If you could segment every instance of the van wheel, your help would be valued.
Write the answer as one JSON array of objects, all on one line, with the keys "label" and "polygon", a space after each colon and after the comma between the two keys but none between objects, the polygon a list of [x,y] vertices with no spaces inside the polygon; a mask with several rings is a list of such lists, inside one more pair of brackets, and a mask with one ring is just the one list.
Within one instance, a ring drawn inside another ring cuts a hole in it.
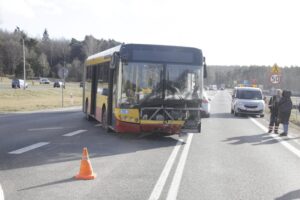
[{"label": "van wheel", "polygon": [[234,109],[234,116],[238,117],[239,115]]}]

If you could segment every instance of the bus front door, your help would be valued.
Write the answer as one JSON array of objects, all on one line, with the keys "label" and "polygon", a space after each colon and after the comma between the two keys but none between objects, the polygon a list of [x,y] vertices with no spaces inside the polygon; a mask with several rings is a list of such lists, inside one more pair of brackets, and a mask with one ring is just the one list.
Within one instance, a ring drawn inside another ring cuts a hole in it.
[{"label": "bus front door", "polygon": [[93,66],[92,71],[92,79],[91,96],[91,109],[90,113],[95,116],[96,104],[97,90],[98,80],[97,71],[97,67]]}]

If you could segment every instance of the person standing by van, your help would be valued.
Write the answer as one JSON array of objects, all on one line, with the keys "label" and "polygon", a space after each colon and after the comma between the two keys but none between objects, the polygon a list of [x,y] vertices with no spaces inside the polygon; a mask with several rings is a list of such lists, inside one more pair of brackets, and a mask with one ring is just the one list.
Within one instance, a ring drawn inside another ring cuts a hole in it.
[{"label": "person standing by van", "polygon": [[274,133],[277,134],[278,134],[279,121],[278,120],[278,107],[281,96],[282,91],[279,89],[276,90],[276,95],[275,95],[270,98],[268,106],[270,110],[271,115],[270,116],[269,130],[268,133],[271,133],[273,130],[273,126],[274,128]]},{"label": "person standing by van", "polygon": [[286,90],[284,90],[282,94],[282,98],[280,99],[278,107],[279,109],[279,120],[283,125],[284,132],[279,135],[281,136],[287,136],[288,132],[289,120],[291,113],[291,112],[293,105],[291,99],[291,92]]}]

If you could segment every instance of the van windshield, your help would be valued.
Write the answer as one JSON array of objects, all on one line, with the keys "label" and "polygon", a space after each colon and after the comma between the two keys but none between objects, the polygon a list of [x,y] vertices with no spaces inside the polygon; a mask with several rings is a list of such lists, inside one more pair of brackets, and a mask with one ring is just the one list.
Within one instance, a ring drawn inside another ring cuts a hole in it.
[{"label": "van windshield", "polygon": [[237,90],[237,96],[235,96],[239,99],[249,99],[258,100],[262,100],[262,93],[260,91],[254,90]]}]

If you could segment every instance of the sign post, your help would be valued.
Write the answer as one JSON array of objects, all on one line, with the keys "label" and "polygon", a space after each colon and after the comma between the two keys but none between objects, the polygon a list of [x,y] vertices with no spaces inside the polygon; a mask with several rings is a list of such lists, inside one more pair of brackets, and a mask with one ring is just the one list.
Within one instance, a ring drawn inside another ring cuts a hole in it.
[{"label": "sign post", "polygon": [[271,70],[271,75],[269,81],[273,84],[280,84],[281,80],[281,76],[280,69],[277,64],[274,64]]},{"label": "sign post", "polygon": [[69,73],[67,68],[65,67],[63,67],[59,69],[58,74],[61,79],[63,79],[62,86],[61,84],[62,90],[62,107],[64,107],[64,91],[63,91],[65,87],[65,78],[67,78],[68,74]]}]

